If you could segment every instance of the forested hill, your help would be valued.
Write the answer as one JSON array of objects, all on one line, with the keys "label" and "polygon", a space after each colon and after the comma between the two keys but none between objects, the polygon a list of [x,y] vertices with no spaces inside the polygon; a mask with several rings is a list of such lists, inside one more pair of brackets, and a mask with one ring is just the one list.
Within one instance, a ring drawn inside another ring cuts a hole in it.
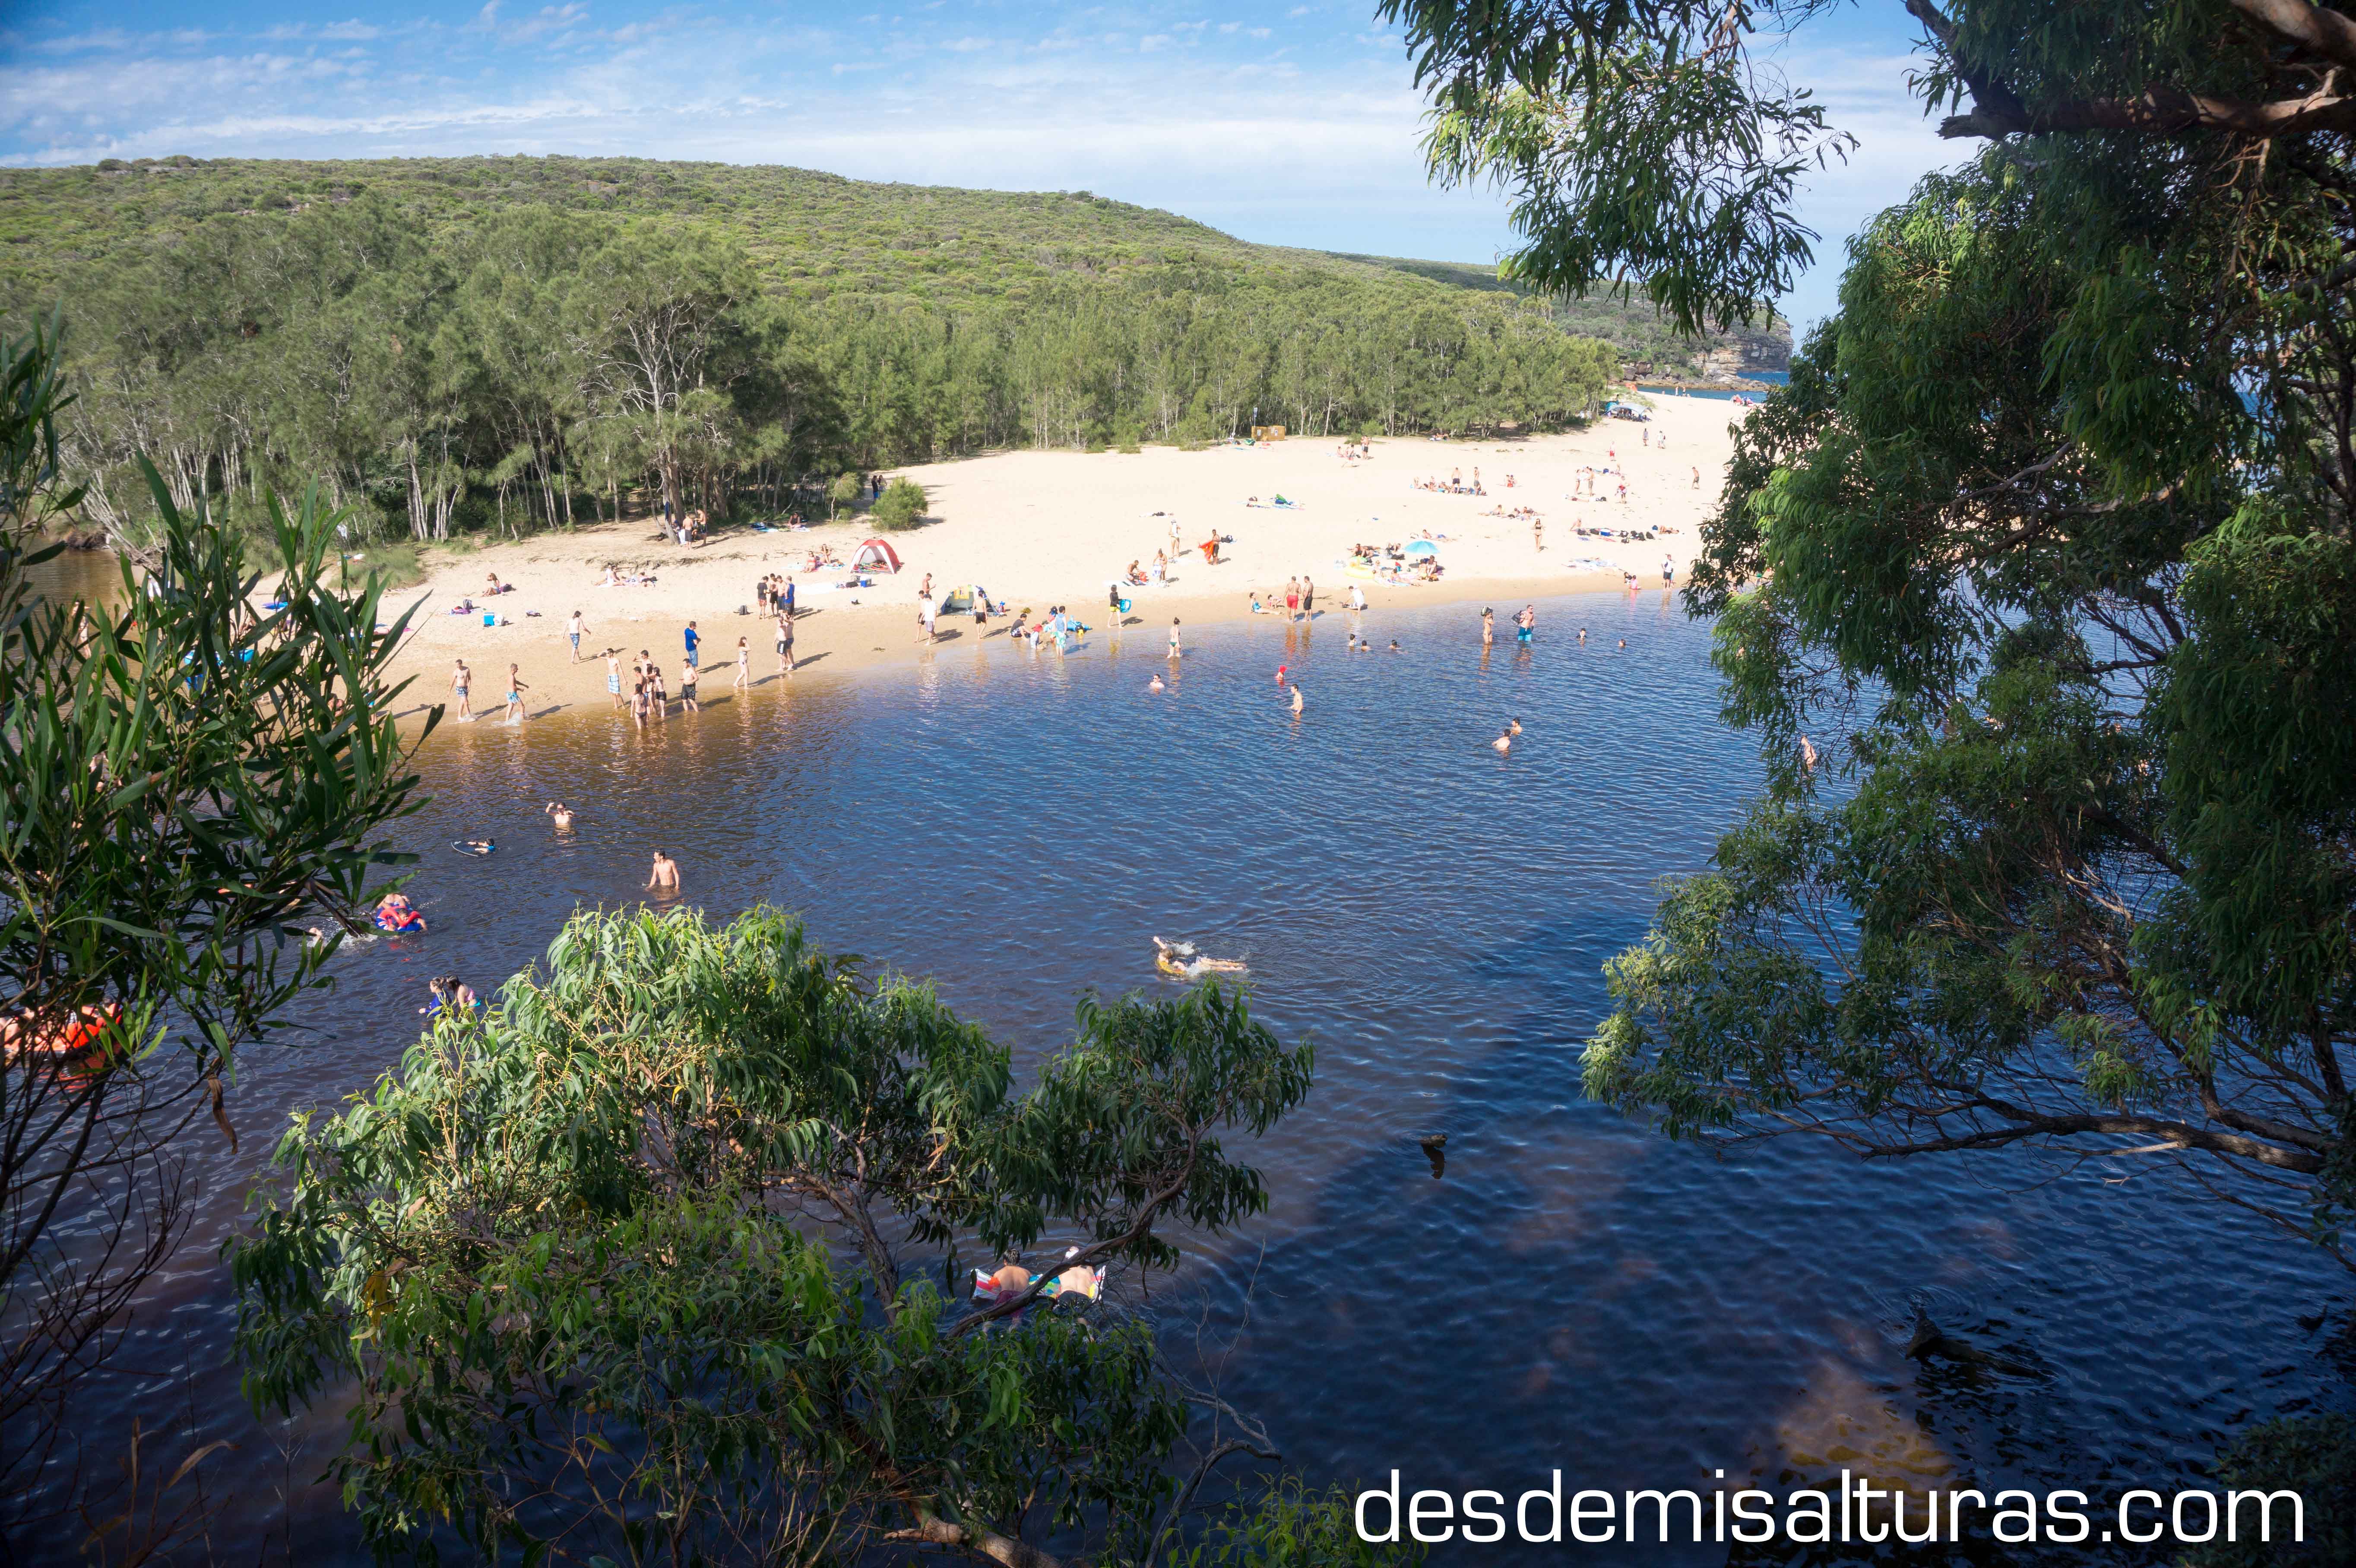
[{"label": "forested hill", "polygon": [[[292,212],[377,190],[437,230],[501,208],[538,204],[574,211],[699,219],[739,238],[770,285],[807,300],[849,293],[947,303],[977,297],[1015,297],[1073,277],[1108,281],[1173,266],[1417,276],[1450,288],[1519,293],[1489,266],[1257,246],[1174,214],[1077,193],[1015,193],[871,183],[795,167],[628,159],[522,156],[372,161],[109,160],[94,168],[0,169],[0,243],[12,305],[58,290],[76,262],[119,254],[217,217]],[[1612,342],[1622,358],[1696,369],[1711,344],[1680,338],[1648,304],[1598,299],[1548,304],[1558,326]],[[1791,348],[1788,324],[1780,322],[1726,338],[1753,368],[1782,369]]]},{"label": "forested hill", "polygon": [[[234,513],[316,475],[387,528],[434,539],[452,529],[552,526],[663,495],[681,506],[775,507],[813,477],[1005,444],[1087,445],[1217,439],[1258,420],[1312,434],[1553,427],[1591,412],[1617,371],[1620,346],[1471,270],[1255,246],[1183,219],[1077,193],[1013,194],[870,184],[791,168],[603,159],[519,157],[353,162],[152,161],[0,173],[0,309],[14,324],[62,309],[78,394],[69,435],[102,518],[136,533],[145,507],[134,460],[151,456],[184,500],[213,494]],[[1625,314],[1633,357],[1658,359],[1658,329],[1644,310]]]}]

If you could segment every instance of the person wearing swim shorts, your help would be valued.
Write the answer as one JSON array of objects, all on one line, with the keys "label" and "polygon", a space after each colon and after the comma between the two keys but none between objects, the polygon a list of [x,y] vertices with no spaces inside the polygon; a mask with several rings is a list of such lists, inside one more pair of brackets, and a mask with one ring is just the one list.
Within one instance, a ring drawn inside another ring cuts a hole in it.
[{"label": "person wearing swim shorts", "polygon": [[473,717],[469,704],[471,673],[466,662],[461,658],[456,661],[452,683],[456,707],[455,718],[460,720],[470,720]]},{"label": "person wearing swim shorts", "polygon": [[586,628],[583,613],[577,610],[572,615],[568,624],[568,635],[572,650],[572,662],[580,663],[580,648],[581,639]]},{"label": "person wearing swim shorts", "polygon": [[688,664],[683,667],[680,692],[682,710],[686,712],[701,711],[696,694],[700,671],[695,664]]},{"label": "person wearing swim shorts", "polygon": [[523,692],[530,688],[519,679],[519,666],[511,663],[508,682],[507,702],[505,722],[512,725],[520,723],[525,717]]},{"label": "person wearing swim shorts", "polygon": [[607,670],[606,678],[606,688],[613,699],[614,707],[618,709],[625,706],[622,690],[620,667],[617,654],[610,653],[606,656]]}]

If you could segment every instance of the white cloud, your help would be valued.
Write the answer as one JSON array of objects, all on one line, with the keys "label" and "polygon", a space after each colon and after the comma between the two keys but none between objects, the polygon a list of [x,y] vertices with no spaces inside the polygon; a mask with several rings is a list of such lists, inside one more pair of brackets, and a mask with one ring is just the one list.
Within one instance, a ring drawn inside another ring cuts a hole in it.
[{"label": "white cloud", "polygon": [[576,1],[566,5],[545,6],[532,16],[502,30],[499,37],[508,43],[522,43],[567,29],[586,17],[589,7]]}]

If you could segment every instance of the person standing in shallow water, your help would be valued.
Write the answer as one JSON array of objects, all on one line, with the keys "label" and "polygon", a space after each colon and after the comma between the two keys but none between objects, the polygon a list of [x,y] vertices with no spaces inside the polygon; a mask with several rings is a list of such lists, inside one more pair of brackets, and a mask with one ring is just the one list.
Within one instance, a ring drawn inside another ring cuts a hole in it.
[{"label": "person standing in shallow water", "polygon": [[677,862],[659,848],[653,853],[649,880],[646,886],[650,891],[677,893],[681,884]]},{"label": "person standing in shallow water", "polygon": [[1313,608],[1314,590],[1313,581],[1304,574],[1302,581],[1301,603],[1303,618],[1312,620],[1314,613]]},{"label": "person standing in shallow water", "polygon": [[606,688],[616,709],[626,707],[622,688],[620,667],[617,653],[609,652],[605,658],[607,666]]},{"label": "person standing in shallow water", "polygon": [[1180,619],[1173,616],[1169,638],[1168,657],[1174,660],[1182,657]]},{"label": "person standing in shallow water", "polygon": [[734,688],[744,689],[749,687],[749,644],[747,636],[740,635],[736,652],[736,666],[733,682]]},{"label": "person standing in shallow water", "polygon": [[781,674],[792,677],[796,662],[794,655],[795,628],[792,616],[789,611],[777,618],[775,642]]},{"label": "person standing in shallow water", "polygon": [[511,663],[508,680],[505,722],[511,725],[520,723],[526,717],[523,694],[529,688],[519,679],[519,666]]},{"label": "person standing in shallow water", "polygon": [[456,709],[455,718],[459,720],[470,720],[474,718],[470,707],[470,693],[471,673],[465,660],[459,658],[455,663],[452,684]]},{"label": "person standing in shallow water", "polygon": [[1493,645],[1494,629],[1494,608],[1484,607],[1481,618],[1482,644],[1484,648]]}]

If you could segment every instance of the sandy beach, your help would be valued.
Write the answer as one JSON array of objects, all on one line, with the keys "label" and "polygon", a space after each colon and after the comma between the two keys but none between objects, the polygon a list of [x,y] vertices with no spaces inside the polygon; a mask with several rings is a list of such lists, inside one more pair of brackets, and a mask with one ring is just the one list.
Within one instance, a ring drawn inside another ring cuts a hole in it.
[{"label": "sandy beach", "polygon": [[[533,718],[605,699],[604,651],[647,649],[675,673],[687,622],[698,622],[704,668],[724,686],[739,635],[750,637],[756,679],[776,674],[768,622],[753,615],[756,578],[781,571],[797,579],[798,678],[820,677],[917,656],[949,657],[1005,628],[945,616],[930,650],[919,645],[914,606],[928,572],[937,594],[969,582],[1034,617],[1061,603],[1093,627],[1108,624],[1108,583],[1170,546],[1173,517],[1182,550],[1165,583],[1132,590],[1128,626],[1162,632],[1175,616],[1188,628],[1248,616],[1251,592],[1279,595],[1291,575],[1313,579],[1320,610],[1339,609],[1353,584],[1364,589],[1371,609],[1475,599],[1496,605],[1501,628],[1522,599],[1618,584],[1624,571],[1657,589],[1665,557],[1683,573],[1698,549],[1698,524],[1716,502],[1740,411],[1720,400],[1656,399],[1647,445],[1636,422],[1604,419],[1585,431],[1513,441],[1375,440],[1368,460],[1344,462],[1333,439],[1191,451],[1151,447],[1137,454],[1015,451],[894,471],[926,486],[930,521],[888,538],[904,569],[848,589],[846,570],[804,571],[809,551],[829,544],[844,559],[874,530],[856,517],[789,533],[726,526],[698,549],[667,543],[656,524],[641,517],[463,552],[429,551],[425,582],[389,595],[389,608],[418,605],[394,677],[415,675],[403,709],[445,700],[455,659],[469,662],[477,712],[497,712],[508,664],[519,664]],[[1430,534],[1446,571],[1440,582],[1397,587],[1349,577],[1342,568],[1352,545],[1400,543]],[[1420,490],[1417,481],[1478,473],[1485,496]],[[1661,529],[1654,542],[1575,538],[1580,526]],[[656,574],[652,586],[597,587],[608,562]],[[1580,469],[1610,465],[1591,501],[1571,499]],[[576,609],[586,620],[581,663],[573,664],[564,628]],[[1545,518],[1542,550],[1527,521],[1486,514],[1527,506]],[[448,611],[466,596],[498,612],[499,625]],[[1195,548],[1215,532],[1230,539],[1215,567]],[[487,601],[482,592],[491,572],[515,590]],[[1295,507],[1251,506],[1282,495]]]}]

